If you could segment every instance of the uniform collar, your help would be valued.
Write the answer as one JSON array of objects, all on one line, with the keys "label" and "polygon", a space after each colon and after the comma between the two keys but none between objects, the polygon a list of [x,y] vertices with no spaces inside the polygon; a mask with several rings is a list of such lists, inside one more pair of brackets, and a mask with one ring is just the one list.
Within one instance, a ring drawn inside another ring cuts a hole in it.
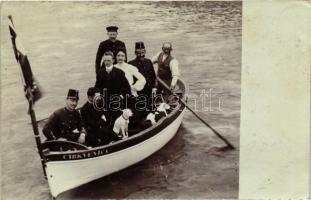
[{"label": "uniform collar", "polygon": [[72,111],[67,108],[67,107],[64,107],[64,109],[66,112],[70,112],[71,113],[75,111],[76,110],[72,110]]},{"label": "uniform collar", "polygon": [[107,40],[112,43],[116,43],[118,40],[117,39],[114,41],[113,41],[109,39]]},{"label": "uniform collar", "polygon": [[136,56],[136,61],[141,62],[145,61],[146,58],[145,58],[142,60],[137,57]]}]

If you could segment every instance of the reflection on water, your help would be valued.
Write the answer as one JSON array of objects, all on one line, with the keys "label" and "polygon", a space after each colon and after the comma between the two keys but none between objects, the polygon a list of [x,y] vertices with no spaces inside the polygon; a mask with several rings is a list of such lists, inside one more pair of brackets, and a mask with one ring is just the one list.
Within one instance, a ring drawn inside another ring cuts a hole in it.
[{"label": "reflection on water", "polygon": [[[63,105],[67,88],[78,88],[81,95],[80,106],[85,102],[87,88],[94,84],[95,76],[94,69],[95,57],[99,42],[106,38],[105,27],[111,24],[119,25],[119,39],[126,43],[130,58],[134,58],[134,42],[144,40],[148,58],[160,51],[162,41],[172,41],[174,50],[173,54],[179,60],[182,78],[188,83],[191,95],[200,95],[203,89],[208,90],[213,89],[214,98],[223,100],[222,111],[216,108],[198,112],[200,115],[232,142],[235,146],[239,147],[240,89],[241,43],[241,2],[205,2],[54,2],[6,2],[2,4],[1,16],[4,23],[1,24],[1,100],[2,130],[1,143],[3,151],[2,165],[3,195],[6,199],[49,199],[48,185],[42,177],[40,164],[26,111],[26,102],[23,95],[19,74],[11,46],[6,19],[7,14],[12,15],[19,34],[26,49],[34,72],[45,92],[45,97],[35,105],[38,118],[44,117]],[[189,112],[187,112],[176,137],[161,150],[149,158],[123,171],[98,180],[62,194],[61,199],[144,198],[238,198],[238,150],[226,152],[217,152],[212,149],[224,145],[221,141]],[[194,108],[194,103],[189,101],[189,106]],[[214,101],[212,105],[217,106],[218,101]]]}]

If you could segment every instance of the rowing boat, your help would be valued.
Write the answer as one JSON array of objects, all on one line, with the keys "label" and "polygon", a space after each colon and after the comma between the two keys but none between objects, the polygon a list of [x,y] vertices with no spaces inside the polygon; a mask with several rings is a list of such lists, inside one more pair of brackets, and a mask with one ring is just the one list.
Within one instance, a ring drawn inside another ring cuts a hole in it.
[{"label": "rowing boat", "polygon": [[[180,101],[169,114],[169,115],[161,119],[154,125],[134,135],[122,140],[106,145],[89,149],[85,146],[77,143],[62,141],[53,141],[42,143],[46,175],[50,189],[53,198],[55,198],[61,193],[89,182],[113,173],[128,167],[148,157],[160,149],[174,137],[182,121],[185,110],[185,105]],[[180,100],[185,100],[186,98],[187,87],[183,81],[179,79],[177,86]],[[68,149],[73,148],[76,150],[58,151],[43,150],[49,149],[56,146],[66,146]]]}]

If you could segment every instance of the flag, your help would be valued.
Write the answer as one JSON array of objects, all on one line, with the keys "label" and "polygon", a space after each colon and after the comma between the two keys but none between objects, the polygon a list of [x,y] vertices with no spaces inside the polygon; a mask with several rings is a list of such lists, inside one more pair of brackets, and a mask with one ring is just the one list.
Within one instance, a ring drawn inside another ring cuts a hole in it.
[{"label": "flag", "polygon": [[38,100],[42,97],[42,93],[37,82],[36,81],[32,73],[31,67],[25,50],[20,41],[18,37],[14,26],[12,17],[8,15],[9,21],[9,28],[12,41],[13,49],[15,56],[16,59],[20,66],[22,74],[22,78],[24,86],[25,95],[28,101],[33,103]]}]

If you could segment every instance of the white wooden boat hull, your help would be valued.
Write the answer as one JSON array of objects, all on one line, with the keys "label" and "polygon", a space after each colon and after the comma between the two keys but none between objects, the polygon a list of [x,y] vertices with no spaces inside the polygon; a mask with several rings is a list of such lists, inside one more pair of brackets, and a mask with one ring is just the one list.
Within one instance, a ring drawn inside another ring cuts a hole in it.
[{"label": "white wooden boat hull", "polygon": [[101,156],[87,159],[59,161],[50,161],[46,163],[46,169],[48,182],[52,196],[55,197],[61,193],[68,190],[102,177],[121,170],[146,158],[161,148],[174,137],[182,121],[185,110],[183,110],[177,118],[160,132],[152,137],[138,144],[116,152]]}]

